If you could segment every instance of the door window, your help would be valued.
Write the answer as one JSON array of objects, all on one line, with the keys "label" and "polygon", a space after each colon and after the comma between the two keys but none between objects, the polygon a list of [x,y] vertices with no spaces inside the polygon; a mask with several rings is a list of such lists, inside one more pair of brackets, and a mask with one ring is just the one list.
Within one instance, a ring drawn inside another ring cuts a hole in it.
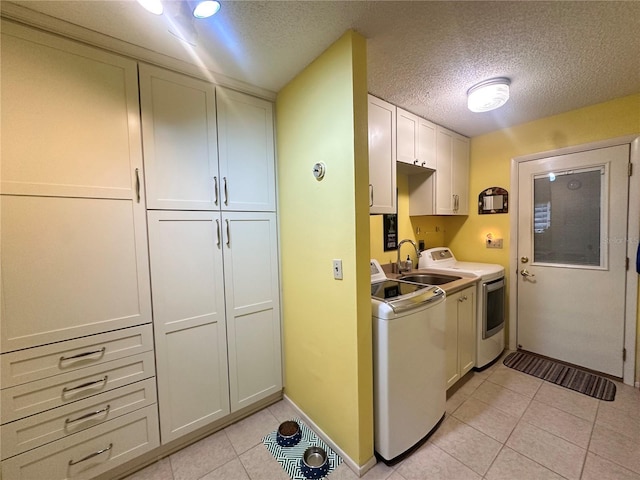
[{"label": "door window", "polygon": [[604,244],[601,240],[602,232],[607,230],[601,227],[604,221],[603,192],[606,171],[604,167],[597,168],[552,172],[534,177],[534,197],[533,226],[534,262],[540,264],[561,264],[567,266],[590,267],[604,267]]}]

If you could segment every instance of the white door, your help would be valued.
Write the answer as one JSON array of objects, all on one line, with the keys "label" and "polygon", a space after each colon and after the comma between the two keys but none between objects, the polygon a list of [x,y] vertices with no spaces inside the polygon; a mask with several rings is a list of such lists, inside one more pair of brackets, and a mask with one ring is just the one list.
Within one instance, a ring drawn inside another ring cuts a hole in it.
[{"label": "white door", "polygon": [[183,75],[141,63],[139,74],[147,203],[148,209],[201,210],[215,210],[220,208],[216,127],[215,90],[212,84]]},{"label": "white door", "polygon": [[216,98],[218,129],[219,171],[221,179],[220,191],[223,210],[244,211],[276,211],[274,145],[273,104],[267,101],[220,87],[216,87]]},{"label": "white door", "polygon": [[519,205],[518,214],[518,240],[517,343],[519,348],[619,377],[623,376],[623,351],[625,312],[627,213],[629,185],[628,168],[630,153],[628,144],[520,163],[518,170]]},{"label": "white door", "polygon": [[231,412],[237,411],[282,389],[280,313],[276,215],[272,213],[223,212],[224,266],[229,364],[229,375]]},{"label": "white door", "polygon": [[148,211],[148,221],[155,339],[159,406],[162,443],[165,444],[229,414],[229,400],[221,232],[220,214],[215,212],[183,211]]}]

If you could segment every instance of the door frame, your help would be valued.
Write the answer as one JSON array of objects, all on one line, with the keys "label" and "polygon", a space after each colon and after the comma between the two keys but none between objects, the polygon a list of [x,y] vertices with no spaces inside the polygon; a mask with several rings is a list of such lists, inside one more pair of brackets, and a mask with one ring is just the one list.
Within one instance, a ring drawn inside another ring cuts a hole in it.
[{"label": "door frame", "polygon": [[[621,145],[630,145],[630,161],[635,175],[640,175],[640,133],[616,138],[568,147],[511,158],[511,191],[510,199],[512,215],[510,217],[510,251],[509,255],[511,271],[509,277],[509,328],[508,349],[516,350],[517,340],[517,320],[518,258],[518,181],[519,167],[520,163],[556,156]],[[635,381],[636,357],[636,342],[638,315],[637,311],[638,303],[638,275],[633,267],[637,245],[640,235],[640,181],[630,181],[629,190],[628,225],[628,237],[636,241],[628,241],[626,253],[630,264],[626,274],[626,299],[624,335],[624,347],[627,353],[627,358],[623,365],[623,383],[633,386]]]}]

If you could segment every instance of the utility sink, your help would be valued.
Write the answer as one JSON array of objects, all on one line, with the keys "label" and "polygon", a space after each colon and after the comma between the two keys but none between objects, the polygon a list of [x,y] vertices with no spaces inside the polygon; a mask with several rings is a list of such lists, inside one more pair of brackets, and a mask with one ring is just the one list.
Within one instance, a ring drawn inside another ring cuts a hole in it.
[{"label": "utility sink", "polygon": [[463,277],[438,274],[410,274],[398,277],[398,280],[422,284],[427,285],[441,285],[455,281],[460,279]]}]

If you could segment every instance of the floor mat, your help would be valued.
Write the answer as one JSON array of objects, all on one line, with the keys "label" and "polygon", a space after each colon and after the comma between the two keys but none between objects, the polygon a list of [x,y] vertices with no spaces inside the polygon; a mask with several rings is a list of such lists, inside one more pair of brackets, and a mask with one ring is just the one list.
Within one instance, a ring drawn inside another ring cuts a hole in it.
[{"label": "floor mat", "polygon": [[263,438],[262,441],[266,448],[279,463],[282,467],[293,480],[307,480],[300,468],[300,461],[306,448],[310,446],[318,446],[322,448],[327,452],[329,463],[328,476],[342,461],[341,457],[337,454],[324,442],[303,422],[298,418],[293,419],[299,424],[302,435],[300,442],[296,445],[291,447],[282,447],[277,443],[275,430]]},{"label": "floor mat", "polygon": [[616,393],[616,385],[608,379],[562,364],[524,352],[512,352],[503,361],[505,366],[542,379],[549,382],[602,400],[613,401]]}]

